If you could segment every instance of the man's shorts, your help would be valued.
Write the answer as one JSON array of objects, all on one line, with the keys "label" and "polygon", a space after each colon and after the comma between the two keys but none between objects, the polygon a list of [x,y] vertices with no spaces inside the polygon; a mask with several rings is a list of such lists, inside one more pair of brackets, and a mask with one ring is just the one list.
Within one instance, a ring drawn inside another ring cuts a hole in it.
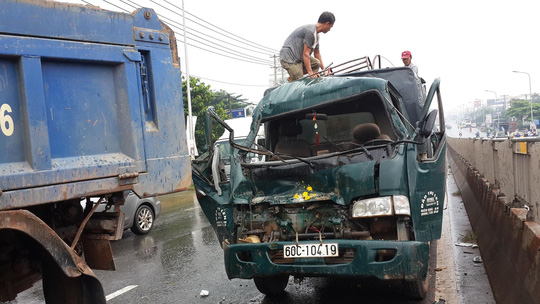
[{"label": "man's shorts", "polygon": [[[290,77],[290,81],[296,80],[302,78],[304,74],[307,74],[307,71],[302,62],[294,64],[287,63],[281,60],[280,62],[282,67],[287,71]],[[320,62],[317,58],[313,57],[310,57],[310,61],[312,70],[314,73],[318,71],[320,67]]]}]

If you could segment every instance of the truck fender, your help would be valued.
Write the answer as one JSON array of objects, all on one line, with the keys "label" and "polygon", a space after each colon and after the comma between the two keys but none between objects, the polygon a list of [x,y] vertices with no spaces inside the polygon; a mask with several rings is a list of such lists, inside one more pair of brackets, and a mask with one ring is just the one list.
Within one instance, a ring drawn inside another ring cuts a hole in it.
[{"label": "truck fender", "polygon": [[[45,299],[49,303],[106,303],[102,286],[96,276],[86,263],[83,258],[78,256],[50,227],[39,218],[29,211],[25,210],[11,210],[0,212],[0,231],[7,229],[14,230],[23,233],[40,246],[50,255],[50,258],[42,258],[42,263]],[[79,293],[75,292],[77,289]]]}]

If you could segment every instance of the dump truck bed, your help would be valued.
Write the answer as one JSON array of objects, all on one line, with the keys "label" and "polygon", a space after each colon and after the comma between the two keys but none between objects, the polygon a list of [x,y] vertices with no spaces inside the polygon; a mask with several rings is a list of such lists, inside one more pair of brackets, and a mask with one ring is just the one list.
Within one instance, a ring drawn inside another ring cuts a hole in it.
[{"label": "dump truck bed", "polygon": [[186,189],[191,181],[188,150],[186,145],[180,71],[174,38],[152,10],[143,9],[131,15],[107,11],[92,7],[41,1],[1,1],[0,10],[0,160],[0,209],[9,209],[131,189],[141,196],[152,196]]}]

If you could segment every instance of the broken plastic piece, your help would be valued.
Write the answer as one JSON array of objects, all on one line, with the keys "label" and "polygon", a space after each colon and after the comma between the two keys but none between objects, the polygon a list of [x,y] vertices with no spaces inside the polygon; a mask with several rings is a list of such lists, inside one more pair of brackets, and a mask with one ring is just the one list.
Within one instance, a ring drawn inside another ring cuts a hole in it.
[{"label": "broken plastic piece", "polygon": [[205,290],[201,290],[200,295],[201,297],[205,297],[209,295],[209,291]]},{"label": "broken plastic piece", "polygon": [[478,245],[477,244],[469,243],[456,243],[453,245],[460,247],[465,247],[478,248]]},{"label": "broken plastic piece", "polygon": [[475,256],[473,259],[474,263],[483,263],[483,261],[481,257],[482,256]]}]

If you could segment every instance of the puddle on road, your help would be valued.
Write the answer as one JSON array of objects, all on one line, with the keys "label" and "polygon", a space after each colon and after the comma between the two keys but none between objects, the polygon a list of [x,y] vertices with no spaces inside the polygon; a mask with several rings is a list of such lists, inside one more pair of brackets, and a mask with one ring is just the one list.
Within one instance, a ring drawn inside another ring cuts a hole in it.
[{"label": "puddle on road", "polygon": [[168,212],[173,209],[182,208],[188,208],[191,206],[195,207],[199,207],[195,194],[195,190],[188,190],[180,192],[159,196],[158,197],[162,204],[162,212]]}]

